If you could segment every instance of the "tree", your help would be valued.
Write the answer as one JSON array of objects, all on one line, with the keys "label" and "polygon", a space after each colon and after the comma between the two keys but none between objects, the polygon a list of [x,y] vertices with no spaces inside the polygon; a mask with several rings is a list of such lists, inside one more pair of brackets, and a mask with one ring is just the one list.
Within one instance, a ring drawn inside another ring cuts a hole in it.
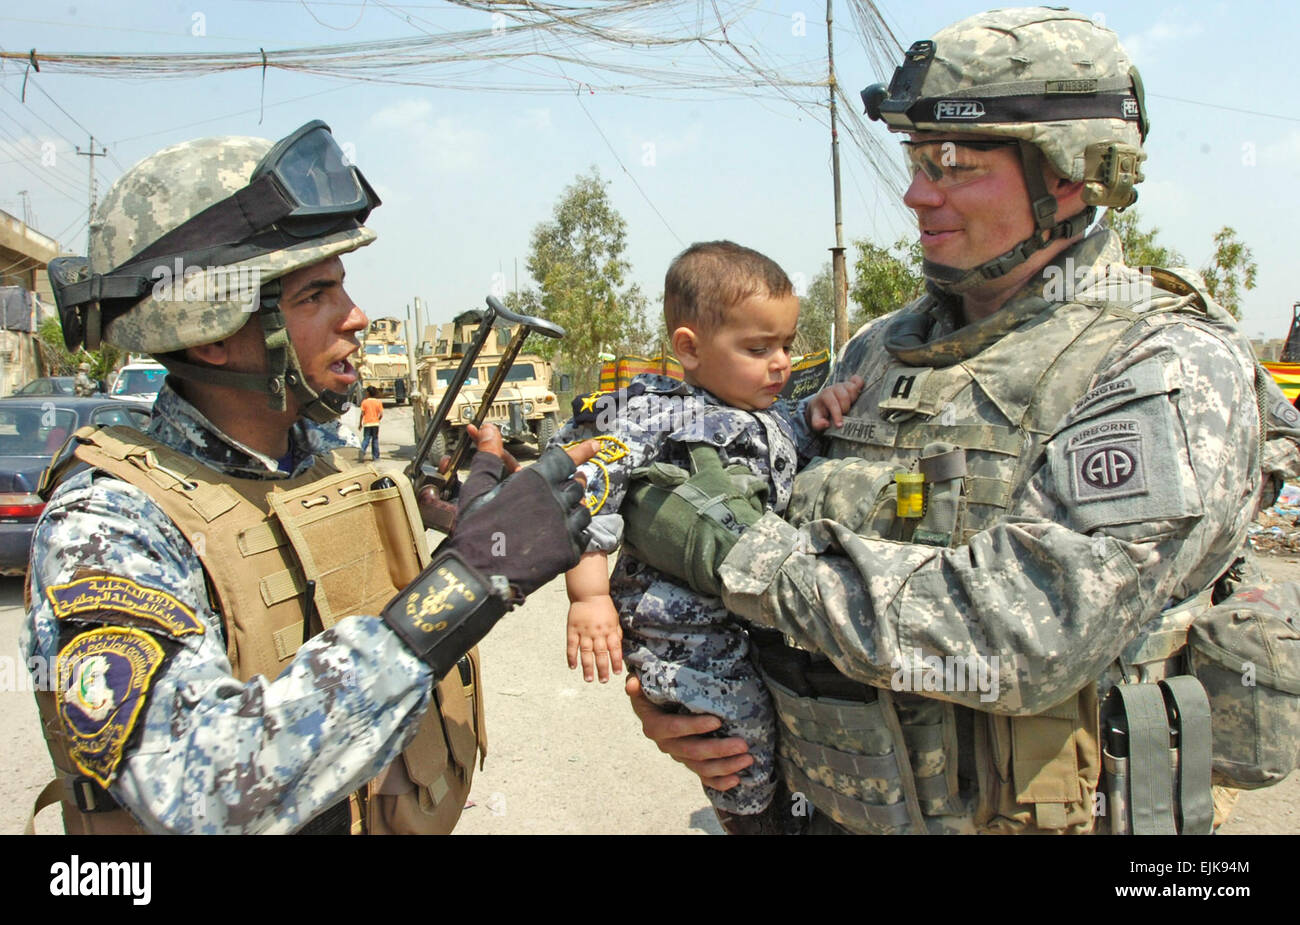
[{"label": "tree", "polygon": [[1243,242],[1238,240],[1234,229],[1225,225],[1214,236],[1215,250],[1209,264],[1203,271],[1203,276],[1211,296],[1236,319],[1241,319],[1241,290],[1251,291],[1256,285],[1257,269],[1251,249]]},{"label": "tree", "polygon": [[1132,267],[1174,267],[1184,265],[1186,261],[1178,251],[1157,243],[1156,238],[1160,228],[1154,227],[1148,231],[1140,228],[1138,211],[1131,208],[1121,213],[1112,209],[1107,212],[1106,222],[1121,238],[1126,264]]},{"label": "tree", "polygon": [[832,265],[827,261],[814,277],[805,296],[800,299],[800,314],[794,352],[800,354],[811,353],[830,346],[831,334],[835,309],[834,287]]},{"label": "tree", "polygon": [[530,274],[539,283],[541,314],[566,329],[565,341],[551,346],[559,350],[580,391],[593,388],[598,377],[597,356],[604,351],[615,352],[628,338],[635,336],[639,317],[644,312],[645,299],[637,286],[626,281],[630,266],[623,256],[626,246],[626,223],[608,199],[606,184],[593,166],[591,174],[580,175],[564,191],[556,205],[553,220],[539,224],[532,233],[531,252],[527,264]]},{"label": "tree", "polygon": [[854,245],[858,253],[854,264],[854,282],[849,291],[850,299],[857,305],[857,311],[852,314],[850,328],[856,328],[866,321],[894,310],[919,296],[923,292],[924,280],[920,270],[922,256],[919,242],[902,238],[886,249],[864,239],[855,240]]},{"label": "tree", "polygon": [[122,353],[118,348],[103,342],[99,349],[94,351],[81,350],[75,353],[68,351],[65,345],[60,320],[56,317],[50,317],[40,324],[37,334],[47,375],[73,375],[82,361],[90,364],[89,376],[93,380],[105,380],[121,361]]}]

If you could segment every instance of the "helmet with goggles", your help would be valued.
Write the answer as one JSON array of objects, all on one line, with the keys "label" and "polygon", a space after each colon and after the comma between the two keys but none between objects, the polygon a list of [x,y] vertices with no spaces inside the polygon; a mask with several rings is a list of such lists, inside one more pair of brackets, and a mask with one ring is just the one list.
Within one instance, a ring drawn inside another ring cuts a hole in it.
[{"label": "helmet with goggles", "polygon": [[[912,45],[888,86],[879,83],[861,91],[868,116],[901,133],[940,133],[954,145],[979,149],[1002,142],[1019,150],[1036,227],[1033,235],[1010,251],[969,271],[925,263],[926,275],[941,288],[956,293],[1006,273],[1053,240],[1078,236],[1092,220],[1097,206],[1124,208],[1137,200],[1135,185],[1142,181],[1143,142],[1149,130],[1140,77],[1114,33],[1078,13],[1059,9],[995,10],[968,18]],[[1043,178],[1043,160],[1064,180],[1083,183],[1084,212],[1058,222],[1055,202]],[[922,141],[907,149],[910,164],[937,182],[955,177]]]},{"label": "helmet with goggles", "polygon": [[[59,258],[50,262],[50,275],[68,349],[97,348],[102,340],[128,351],[153,354],[179,377],[266,393],[271,407],[283,410],[287,393],[297,396],[305,414],[321,422],[337,415],[346,404],[343,395],[314,392],[306,382],[279,309],[279,279],[294,271],[369,244],[376,236],[362,223],[380,201],[359,170],[350,164],[323,121],[312,121],[277,143],[246,137],[206,138],[169,147],[138,163],[115,182],[102,201],[92,222],[89,258]],[[267,374],[240,373],[191,364],[178,351],[230,337],[248,322],[261,325],[268,355]]]}]

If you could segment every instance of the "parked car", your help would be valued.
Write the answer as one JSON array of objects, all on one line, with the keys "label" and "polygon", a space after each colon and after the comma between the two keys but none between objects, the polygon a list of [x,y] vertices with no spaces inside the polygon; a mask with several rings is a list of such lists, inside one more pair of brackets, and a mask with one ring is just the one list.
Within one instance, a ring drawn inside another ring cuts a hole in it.
[{"label": "parked car", "polygon": [[75,395],[75,377],[65,376],[58,377],[45,377],[34,379],[15,392],[14,396],[43,395]]},{"label": "parked car", "polygon": [[143,401],[150,404],[155,400],[168,374],[164,366],[151,362],[145,363],[128,363],[118,371],[109,390],[109,394],[114,398]]},{"label": "parked car", "polygon": [[87,398],[57,395],[53,396],[13,396],[0,399],[0,575],[22,575],[26,569],[34,526],[44,507],[44,502],[36,493],[43,472],[71,434],[80,427],[88,425],[121,425],[144,429],[149,423],[150,407],[146,402],[116,400],[103,396]]}]

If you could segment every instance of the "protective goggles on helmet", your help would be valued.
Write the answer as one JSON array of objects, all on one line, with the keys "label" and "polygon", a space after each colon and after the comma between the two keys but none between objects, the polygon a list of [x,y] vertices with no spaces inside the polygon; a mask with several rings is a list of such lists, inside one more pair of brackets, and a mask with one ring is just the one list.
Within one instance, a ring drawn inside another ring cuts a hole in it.
[{"label": "protective goggles on helmet", "polygon": [[997,148],[1018,147],[1019,141],[1015,139],[982,141],[952,140],[918,141],[904,140],[901,144],[909,177],[914,177],[919,170],[932,183],[943,189],[950,189],[985,177],[997,163],[989,152]]},{"label": "protective goggles on helmet", "polygon": [[101,330],[148,294],[158,279],[157,268],[179,260],[186,266],[211,267],[230,266],[312,240],[359,227],[381,201],[357,168],[351,165],[324,122],[315,119],[275,144],[254,170],[245,187],[195,215],[107,273],[91,274],[85,257],[59,258],[50,262],[49,273],[68,348],[72,351],[84,342],[92,350],[98,346]]}]

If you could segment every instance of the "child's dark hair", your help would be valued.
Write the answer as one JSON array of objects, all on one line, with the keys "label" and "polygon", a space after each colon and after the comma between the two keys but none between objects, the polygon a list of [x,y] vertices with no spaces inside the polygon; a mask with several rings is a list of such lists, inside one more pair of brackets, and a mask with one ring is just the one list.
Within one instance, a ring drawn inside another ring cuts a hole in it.
[{"label": "child's dark hair", "polygon": [[686,323],[708,331],[725,322],[727,310],[756,295],[778,298],[793,294],[792,283],[780,266],[763,254],[730,241],[695,242],[676,257],[670,265],[665,278],[664,307],[665,322],[669,333]]},{"label": "child's dark hair", "polygon": [[379,394],[379,389],[374,386],[368,386],[366,389],[366,393],[369,398],[376,398]]}]

